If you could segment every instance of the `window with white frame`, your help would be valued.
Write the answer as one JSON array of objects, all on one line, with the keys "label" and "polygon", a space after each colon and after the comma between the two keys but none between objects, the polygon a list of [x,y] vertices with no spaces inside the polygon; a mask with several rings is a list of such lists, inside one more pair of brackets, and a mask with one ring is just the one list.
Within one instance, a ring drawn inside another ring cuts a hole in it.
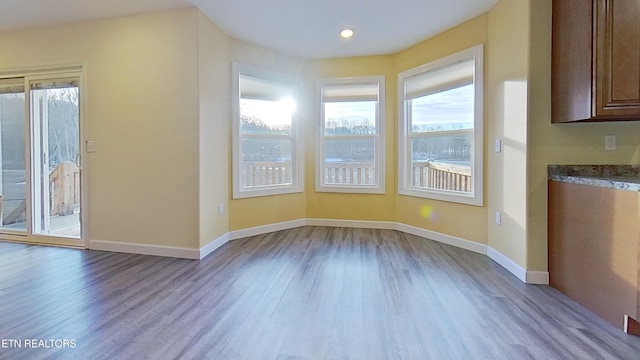
[{"label": "window with white frame", "polygon": [[364,193],[384,193],[384,91],[385,83],[383,75],[382,76],[362,77],[323,79],[318,81],[318,88],[320,107],[320,118],[316,164],[316,191]]},{"label": "window with white frame", "polygon": [[479,45],[474,47],[404,72],[400,73],[398,78],[399,100],[399,194],[482,206],[483,200],[482,188],[483,168],[483,84],[483,46]]},{"label": "window with white frame", "polygon": [[234,79],[233,168],[234,172],[233,191],[234,198],[282,194],[302,191],[302,146],[299,140],[297,123],[295,117],[294,87],[283,76],[234,63]]}]

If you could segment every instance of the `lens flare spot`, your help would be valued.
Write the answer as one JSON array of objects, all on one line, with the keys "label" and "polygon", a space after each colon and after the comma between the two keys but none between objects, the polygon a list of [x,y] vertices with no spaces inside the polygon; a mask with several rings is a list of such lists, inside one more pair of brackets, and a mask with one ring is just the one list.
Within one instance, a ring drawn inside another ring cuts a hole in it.
[{"label": "lens flare spot", "polygon": [[429,205],[425,205],[420,208],[420,215],[424,218],[429,218],[431,217],[433,213],[433,209]]}]

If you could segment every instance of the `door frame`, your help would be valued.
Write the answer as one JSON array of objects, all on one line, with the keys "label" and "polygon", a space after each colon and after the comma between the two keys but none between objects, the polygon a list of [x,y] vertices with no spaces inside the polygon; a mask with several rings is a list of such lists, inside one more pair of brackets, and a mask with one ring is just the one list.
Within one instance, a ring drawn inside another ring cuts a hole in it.
[{"label": "door frame", "polygon": [[[64,66],[39,68],[10,71],[0,71],[0,78],[23,78],[25,87],[25,175],[27,183],[26,202],[26,218],[27,228],[26,232],[15,232],[4,230],[0,233],[0,239],[4,240],[28,243],[83,248],[88,249],[88,218],[87,211],[88,185],[86,148],[87,110],[87,93],[85,67],[81,65],[66,65]],[[79,166],[80,170],[80,237],[76,239],[52,235],[34,234],[33,219],[33,195],[36,187],[33,181],[32,173],[34,156],[32,152],[33,147],[31,111],[31,82],[39,80],[55,79],[76,78],[80,92],[79,99],[79,127],[78,152],[80,156]]]}]

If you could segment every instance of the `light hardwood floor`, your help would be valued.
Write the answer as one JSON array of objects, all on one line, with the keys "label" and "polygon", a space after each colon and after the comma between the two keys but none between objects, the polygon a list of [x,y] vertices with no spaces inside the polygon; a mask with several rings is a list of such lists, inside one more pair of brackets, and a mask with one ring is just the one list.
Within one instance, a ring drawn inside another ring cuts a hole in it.
[{"label": "light hardwood floor", "polygon": [[[304,227],[232,241],[201,261],[35,246],[0,242],[0,339],[22,340],[22,348],[0,347],[0,359],[451,359],[640,359],[640,339],[623,333],[552,288],[524,284],[487,257],[397,231],[315,227]],[[24,339],[74,340],[75,348],[26,348]]]}]

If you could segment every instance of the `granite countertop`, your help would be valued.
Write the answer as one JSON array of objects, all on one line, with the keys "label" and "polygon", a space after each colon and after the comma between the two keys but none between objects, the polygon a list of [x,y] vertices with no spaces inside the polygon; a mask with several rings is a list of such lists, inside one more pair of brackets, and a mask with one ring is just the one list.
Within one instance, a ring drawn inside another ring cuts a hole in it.
[{"label": "granite countertop", "polygon": [[640,165],[549,165],[548,168],[549,179],[554,181],[585,185],[595,186],[621,190],[636,191],[640,191]]}]

